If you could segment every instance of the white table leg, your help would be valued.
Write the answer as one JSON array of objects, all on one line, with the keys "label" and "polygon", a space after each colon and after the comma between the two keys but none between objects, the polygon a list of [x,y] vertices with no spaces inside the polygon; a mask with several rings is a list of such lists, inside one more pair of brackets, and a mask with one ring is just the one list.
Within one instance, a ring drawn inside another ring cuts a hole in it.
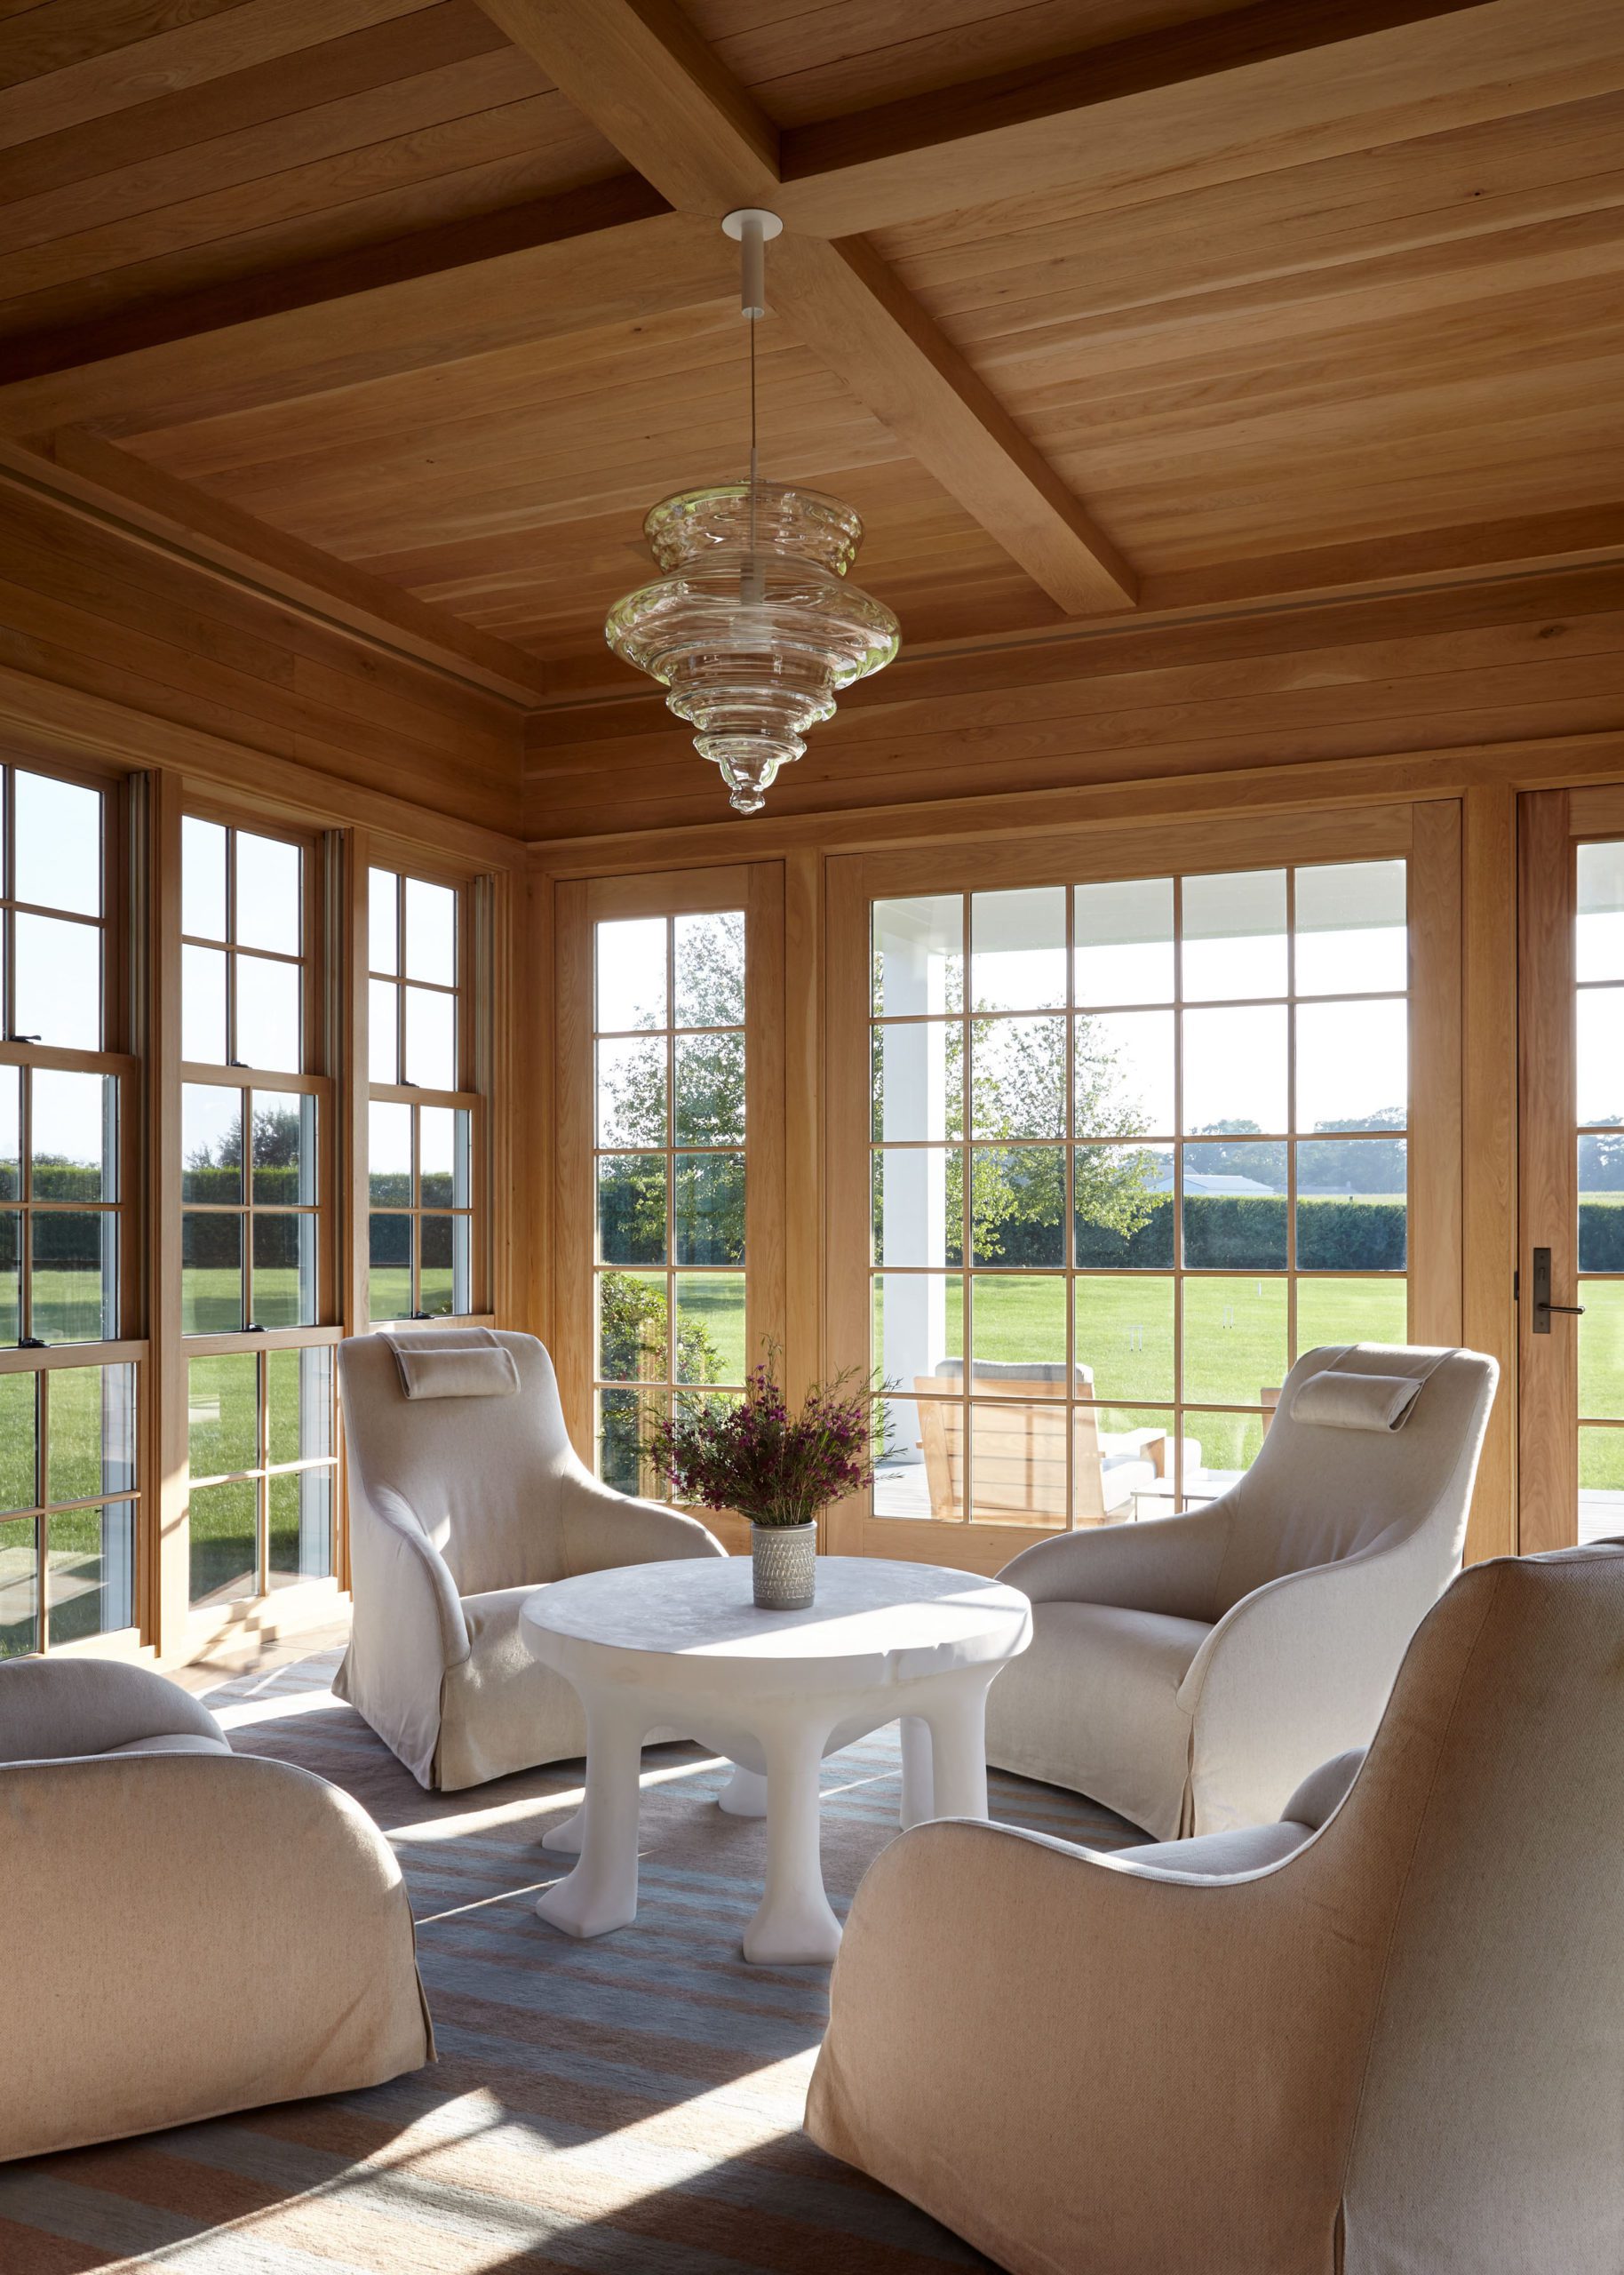
[{"label": "white table leg", "polygon": [[932,1750],[932,1816],[936,1818],[987,1818],[988,1808],[984,1728],[987,1681],[962,1680],[927,1714]]},{"label": "white table leg", "polygon": [[820,1772],[825,1728],[801,1727],[763,1737],[768,1764],[768,1866],[764,1898],[744,1933],[743,1948],[745,1960],[760,1964],[812,1964],[831,1961],[839,1949],[841,1929],[824,1893],[821,1870],[819,1810]]},{"label": "white table leg", "polygon": [[900,1824],[903,1830],[929,1820],[934,1816],[932,1740],[928,1725],[920,1716],[904,1715],[900,1720],[902,1779]]},{"label": "white table leg", "polygon": [[638,1886],[638,1816],[643,1719],[617,1701],[588,1701],[585,1824],[578,1862],[569,1874],[544,1893],[535,1906],[537,1915],[577,1938],[595,1936],[632,1923],[636,1914]]},{"label": "white table leg", "polygon": [[566,1855],[578,1855],[583,1846],[586,1813],[584,1801],[571,1815],[542,1838],[541,1847],[549,1852]]},{"label": "white table leg", "polygon": [[760,1818],[767,1816],[768,1801],[768,1786],[766,1777],[736,1763],[730,1780],[718,1798],[718,1806],[726,1813],[746,1818]]}]

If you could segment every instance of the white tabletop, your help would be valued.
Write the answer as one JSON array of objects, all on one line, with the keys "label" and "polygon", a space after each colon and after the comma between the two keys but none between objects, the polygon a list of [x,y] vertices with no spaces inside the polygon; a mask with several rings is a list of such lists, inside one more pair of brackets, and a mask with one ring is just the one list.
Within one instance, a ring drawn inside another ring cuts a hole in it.
[{"label": "white tabletop", "polygon": [[562,1671],[601,1654],[662,1663],[641,1671],[661,1680],[776,1688],[776,1676],[838,1683],[900,1680],[1014,1656],[1024,1647],[1030,1629],[1031,1600],[1018,1591],[980,1576],[935,1566],[862,1558],[819,1557],[814,1606],[797,1611],[766,1611],[754,1607],[750,1558],[689,1560],[607,1569],[557,1582],[530,1595],[521,1615],[531,1650]]}]

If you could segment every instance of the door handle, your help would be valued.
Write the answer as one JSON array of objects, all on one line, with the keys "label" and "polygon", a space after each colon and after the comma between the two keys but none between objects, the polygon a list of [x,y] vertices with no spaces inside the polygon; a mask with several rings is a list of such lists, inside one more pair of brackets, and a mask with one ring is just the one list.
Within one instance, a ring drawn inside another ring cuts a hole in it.
[{"label": "door handle", "polygon": [[1551,1333],[1551,1313],[1556,1313],[1575,1316],[1583,1316],[1584,1306],[1554,1303],[1551,1298],[1551,1249],[1548,1247],[1537,1247],[1532,1251],[1532,1273],[1531,1331],[1540,1336]]}]

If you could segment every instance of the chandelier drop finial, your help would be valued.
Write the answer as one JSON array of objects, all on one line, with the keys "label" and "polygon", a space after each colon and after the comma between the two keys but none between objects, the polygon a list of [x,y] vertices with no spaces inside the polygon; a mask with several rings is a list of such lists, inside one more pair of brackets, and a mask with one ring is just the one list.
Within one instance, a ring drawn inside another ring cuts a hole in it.
[{"label": "chandelier drop finial", "polygon": [[755,325],[766,313],[764,244],[783,230],[780,218],[761,209],[741,209],[725,217],[721,227],[741,247],[741,312],[750,325],[750,456],[747,479],[672,495],[649,511],[643,530],[663,574],[617,603],[606,620],[606,640],[614,652],[666,687],[668,708],[696,728],[695,747],[718,765],[738,812],[757,812],[781,766],[803,755],[808,727],[833,714],[837,692],[894,659],[900,629],[889,610],[843,579],[863,538],[861,520],[849,507],[822,493],[760,481],[757,444]]}]

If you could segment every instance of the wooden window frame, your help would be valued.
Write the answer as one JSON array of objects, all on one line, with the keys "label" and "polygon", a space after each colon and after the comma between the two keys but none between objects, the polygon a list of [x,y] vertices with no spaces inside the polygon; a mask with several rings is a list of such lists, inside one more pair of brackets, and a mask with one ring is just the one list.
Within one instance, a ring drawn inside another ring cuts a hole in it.
[{"label": "wooden window frame", "polygon": [[[871,1257],[870,906],[875,899],[1047,885],[1403,858],[1410,863],[1411,1106],[1407,1134],[1410,1212],[1408,1332],[1413,1340],[1458,1342],[1461,1301],[1460,806],[1454,801],[1195,822],[1141,821],[967,846],[962,842],[836,858],[828,864],[827,1058],[829,1225],[825,1289],[826,1354],[829,1368],[869,1371]],[[843,1551],[996,1570],[1019,1550],[1074,1522],[1029,1526],[975,1520],[877,1516],[864,1493],[834,1513],[831,1541]],[[1172,1416],[1202,1403],[1182,1399],[1176,1370],[1174,1400],[1109,1402],[1166,1405]],[[1068,1478],[1073,1457],[1071,1427],[1066,1430]],[[971,1401],[968,1377],[956,1403]],[[1070,1263],[1063,1274],[1069,1285],[1079,1275]],[[1286,1272],[1289,1306],[1297,1275]]]}]

